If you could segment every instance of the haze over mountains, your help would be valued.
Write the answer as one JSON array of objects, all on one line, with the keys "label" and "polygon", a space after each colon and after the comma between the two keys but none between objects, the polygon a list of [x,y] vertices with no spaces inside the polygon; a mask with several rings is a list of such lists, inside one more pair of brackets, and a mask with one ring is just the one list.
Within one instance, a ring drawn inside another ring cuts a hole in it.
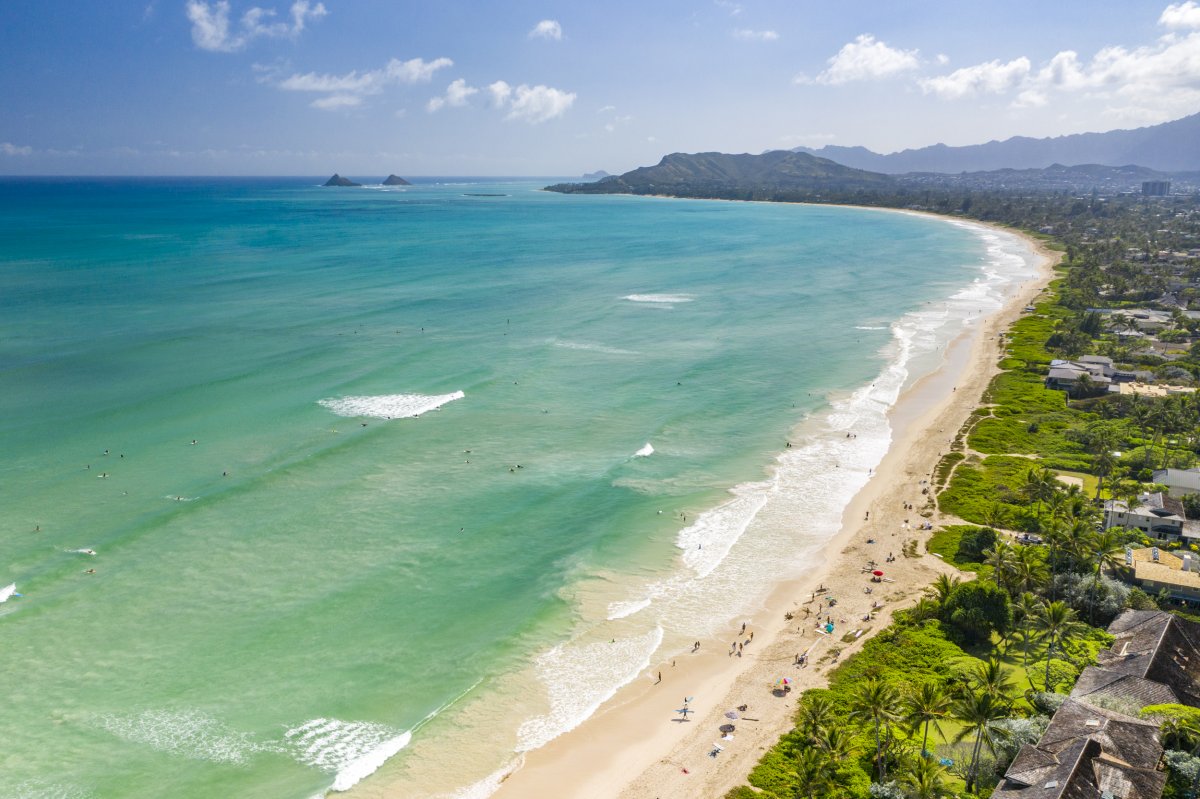
[{"label": "haze over mountains", "polygon": [[1200,171],[1200,113],[1155,126],[1129,130],[1116,130],[1104,133],[1087,133],[1040,139],[1018,137],[976,145],[953,147],[941,144],[883,155],[864,148],[828,145],[818,149],[799,147],[793,151],[813,154],[854,168],[890,174],[921,172],[953,173],[1013,169],[1038,169],[1058,165],[1096,164],[1116,167],[1135,165],[1163,172],[1183,172]]}]

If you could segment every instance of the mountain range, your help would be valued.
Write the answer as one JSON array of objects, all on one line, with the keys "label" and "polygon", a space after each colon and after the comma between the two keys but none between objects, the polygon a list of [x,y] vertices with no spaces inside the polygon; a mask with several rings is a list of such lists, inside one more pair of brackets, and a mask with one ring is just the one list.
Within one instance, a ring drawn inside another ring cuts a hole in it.
[{"label": "mountain range", "polygon": [[1135,165],[1163,172],[1200,172],[1200,112],[1187,117],[1153,126],[1129,130],[1077,134],[1048,138],[1015,137],[1002,141],[991,141],[984,144],[954,147],[941,144],[887,154],[876,153],[866,148],[828,145],[818,149],[799,147],[792,150],[822,157],[850,167],[889,174],[920,172],[950,173],[973,172],[1007,169],[1038,169],[1052,166],[1093,164],[1117,167]]}]

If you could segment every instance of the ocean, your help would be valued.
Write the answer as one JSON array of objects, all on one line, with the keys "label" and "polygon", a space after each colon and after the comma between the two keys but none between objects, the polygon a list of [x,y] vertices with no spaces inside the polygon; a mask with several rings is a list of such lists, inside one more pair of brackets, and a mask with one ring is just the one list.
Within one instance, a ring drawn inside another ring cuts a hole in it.
[{"label": "ocean", "polygon": [[811,570],[850,496],[864,485],[891,442],[886,413],[905,384],[936,367],[945,344],[1035,272],[1029,252],[1017,238],[963,223],[866,209],[543,193],[540,181],[429,180],[410,187],[321,188],[315,179],[0,179],[0,692],[6,736],[0,752],[0,798],[313,797],[347,789],[360,796],[484,797],[526,753],[578,724],[621,686],[757,608],[775,582]]}]

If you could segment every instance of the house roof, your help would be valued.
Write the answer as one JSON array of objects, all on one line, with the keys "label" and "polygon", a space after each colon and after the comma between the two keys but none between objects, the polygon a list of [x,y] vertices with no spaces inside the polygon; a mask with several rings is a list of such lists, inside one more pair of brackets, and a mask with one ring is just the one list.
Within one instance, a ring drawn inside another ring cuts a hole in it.
[{"label": "house roof", "polygon": [[[1200,624],[1160,611],[1129,611],[1121,614],[1108,629],[1116,637],[1113,646],[1097,655],[1097,666],[1084,671],[1104,671],[1110,674],[1142,679],[1162,684],[1187,705],[1200,706]],[[1141,562],[1150,567],[1171,571],[1177,578],[1192,578],[1195,585],[1200,585],[1200,574],[1173,570],[1161,562],[1157,564]],[[1100,677],[1090,676],[1087,685],[1100,685]],[[1121,684],[1133,691],[1137,682],[1127,681]],[[1137,689],[1149,696],[1149,689]],[[1166,553],[1175,561],[1180,559]]]},{"label": "house roof", "polygon": [[1157,799],[1167,777],[1156,769],[1162,753],[1156,723],[1136,719],[1069,699],[1056,712],[1046,732],[1036,746],[1023,746],[992,795],[996,797],[1019,797],[1023,799],[1096,799],[1107,792],[1115,799]]}]

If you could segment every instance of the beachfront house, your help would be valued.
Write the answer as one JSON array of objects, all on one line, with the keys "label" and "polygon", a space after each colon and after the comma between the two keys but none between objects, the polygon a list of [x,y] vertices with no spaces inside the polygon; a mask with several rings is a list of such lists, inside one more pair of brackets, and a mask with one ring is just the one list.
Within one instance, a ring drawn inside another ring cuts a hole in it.
[{"label": "beachfront house", "polygon": [[1148,594],[1157,595],[1164,592],[1174,600],[1200,601],[1200,556],[1188,551],[1176,553],[1155,547],[1126,550],[1125,572],[1129,580]]},{"label": "beachfront house", "polygon": [[1046,387],[1053,390],[1074,391],[1082,375],[1087,375],[1087,379],[1096,390],[1106,390],[1113,382],[1114,369],[1112,360],[1102,356],[1085,356],[1076,360],[1055,359],[1051,361],[1045,382]]},{"label": "beachfront house", "polygon": [[1180,498],[1186,495],[1200,493],[1200,468],[1184,469],[1167,469],[1153,471],[1153,482],[1167,487],[1169,496],[1173,498]]},{"label": "beachfront house", "polygon": [[1118,527],[1140,530],[1155,538],[1173,540],[1184,536],[1186,519],[1185,512],[1181,501],[1158,492],[1141,494],[1133,504],[1120,500],[1109,500],[1104,503],[1104,512],[1103,523],[1105,528]]},{"label": "beachfront house", "polygon": [[1162,753],[1157,724],[1091,706],[1079,701],[1067,700],[1054,715],[1046,731],[1036,745],[1023,745],[992,795],[996,799],[1059,799],[1065,797],[1109,797],[1113,799],[1152,799],[1161,796],[1167,775],[1156,768]]},{"label": "beachfront house", "polygon": [[1200,707],[1200,624],[1160,611],[1127,611],[1117,618],[1108,629],[1115,639],[1111,647],[1097,654],[1097,665],[1084,668],[1070,696],[1075,699],[1095,704],[1127,701],[1139,708],[1151,704],[1183,704]]},{"label": "beachfront house", "polygon": [[1166,702],[1200,706],[1200,625],[1162,611],[1125,611],[1108,628],[1116,639],[1110,648],[1098,654],[1097,665],[1084,670],[1069,698],[1058,709],[1037,745],[1023,745],[991,796],[1001,799],[1156,799],[1161,796],[1167,776],[1159,767],[1163,753],[1157,723],[1110,709],[1114,705],[1126,704],[1132,714],[1146,704]]}]

